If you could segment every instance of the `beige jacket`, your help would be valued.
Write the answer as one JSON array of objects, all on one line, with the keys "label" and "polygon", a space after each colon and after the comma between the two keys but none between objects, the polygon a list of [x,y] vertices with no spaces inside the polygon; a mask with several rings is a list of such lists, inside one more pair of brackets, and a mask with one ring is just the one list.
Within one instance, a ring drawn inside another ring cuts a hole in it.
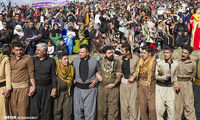
[{"label": "beige jacket", "polygon": [[2,82],[6,81],[6,89],[9,90],[11,89],[11,71],[10,66],[9,57],[5,56],[1,59],[0,60],[0,82]]},{"label": "beige jacket", "polygon": [[[166,76],[169,70],[169,65],[165,60],[161,60],[157,63],[156,67],[155,76],[156,80],[160,80],[161,81],[166,80]],[[177,76],[178,72],[177,68],[178,70],[178,62],[177,62],[173,60],[171,61],[173,61],[171,65],[171,76],[172,82],[178,81],[177,80]],[[163,75],[159,75],[158,71],[158,67],[159,65],[163,73]]]},{"label": "beige jacket", "polygon": [[[130,74],[129,78],[130,78],[134,75],[137,65],[138,59],[139,61],[139,57],[135,55],[132,55],[132,58],[130,60]],[[121,66],[123,62],[123,58],[122,57],[118,57],[119,62],[120,60],[120,64]],[[122,73],[122,69],[120,69],[121,74]],[[120,68],[121,68],[121,67],[120,66]]]}]

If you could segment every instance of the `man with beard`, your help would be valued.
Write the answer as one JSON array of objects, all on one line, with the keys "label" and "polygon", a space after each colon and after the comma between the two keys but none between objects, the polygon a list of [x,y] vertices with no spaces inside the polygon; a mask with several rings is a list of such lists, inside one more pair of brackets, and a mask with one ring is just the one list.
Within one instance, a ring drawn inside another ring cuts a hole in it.
[{"label": "man with beard", "polygon": [[[139,99],[140,112],[141,116],[141,120],[156,120],[156,116],[155,101],[155,83],[156,85],[155,76],[155,69],[156,63],[154,58],[152,57],[151,56],[152,48],[149,46],[143,46],[142,49],[142,56],[138,62],[136,70],[136,77],[139,83],[138,93]],[[147,114],[147,108],[149,112]]]},{"label": "man with beard", "polygon": [[81,57],[78,57],[73,60],[73,64],[75,71],[75,84],[73,101],[74,105],[74,119],[77,120],[97,120],[95,119],[96,115],[96,105],[97,93],[97,89],[96,85],[98,81],[98,80],[95,74],[98,72],[100,75],[100,68],[97,59],[89,56],[89,46],[85,44],[84,44],[80,46],[79,55]]},{"label": "man with beard", "polygon": [[103,49],[103,51],[105,55],[105,57],[99,61],[100,63],[101,72],[102,80],[99,84],[98,89],[98,97],[97,101],[98,109],[97,116],[98,114],[98,120],[102,120],[106,119],[111,120],[116,120],[118,116],[119,106],[119,84],[118,84],[120,80],[120,65],[119,61],[114,59],[114,52],[112,47],[110,46],[105,46]]},{"label": "man with beard", "polygon": [[136,81],[135,80],[135,73],[134,75],[137,65],[137,61],[138,63],[139,57],[135,55],[132,55],[131,52],[131,48],[130,44],[123,44],[121,48],[123,58],[120,59],[121,65],[121,71],[123,76],[121,80],[120,89],[120,100],[121,118],[123,120],[135,120],[139,117],[138,113],[139,108],[138,101],[138,85]]},{"label": "man with beard", "polygon": [[165,46],[164,51],[164,60],[159,60],[156,66],[155,76],[156,80],[156,107],[157,119],[160,120],[165,119],[163,118],[165,110],[167,109],[168,117],[169,120],[174,120],[175,118],[175,91],[179,91],[179,87],[177,81],[177,74],[178,62],[177,62],[172,59],[173,50],[174,49],[168,46]]},{"label": "man with beard", "polygon": [[181,60],[178,61],[178,73],[177,75],[178,83],[180,86],[180,90],[177,92],[176,97],[176,103],[175,101],[176,107],[175,106],[176,112],[176,120],[181,120],[181,118],[184,110],[184,115],[187,120],[196,120],[194,105],[194,98],[192,82],[196,72],[196,67],[195,63],[191,61],[190,57],[189,57],[193,50],[191,46],[185,45],[182,49],[182,53]]}]

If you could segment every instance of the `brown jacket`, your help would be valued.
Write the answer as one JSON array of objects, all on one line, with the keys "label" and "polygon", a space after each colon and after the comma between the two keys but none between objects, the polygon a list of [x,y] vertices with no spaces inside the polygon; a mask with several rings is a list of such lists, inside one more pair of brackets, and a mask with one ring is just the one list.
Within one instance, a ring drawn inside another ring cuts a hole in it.
[{"label": "brown jacket", "polygon": [[9,59],[7,56],[3,56],[2,60],[1,58],[0,61],[0,82],[2,82],[6,81],[6,89],[9,90],[11,89],[11,70],[10,66]]},{"label": "brown jacket", "polygon": [[[189,59],[190,60],[185,61],[179,60],[178,63],[179,64],[178,67],[178,76],[177,74],[178,81],[183,81],[181,80],[186,81],[192,81],[195,76],[196,72],[196,64]],[[186,79],[188,80],[183,80]]]},{"label": "brown jacket", "polygon": [[30,56],[26,55],[24,55],[21,59],[17,60],[14,55],[13,57],[12,55],[10,63],[11,65],[11,79],[12,83],[18,83],[26,81],[29,81],[30,79],[34,79],[34,67],[33,60]]},{"label": "brown jacket", "polygon": [[116,59],[112,62],[115,62],[113,64],[113,68],[112,72],[108,72],[104,71],[104,65],[105,61],[102,59],[98,62],[100,63],[101,75],[103,79],[104,80],[100,83],[99,84],[99,85],[103,84],[101,85],[107,85],[111,83],[114,83],[115,81],[116,80],[121,79],[117,77],[116,74],[116,73],[121,71],[120,70],[121,65],[119,61],[119,60]]}]

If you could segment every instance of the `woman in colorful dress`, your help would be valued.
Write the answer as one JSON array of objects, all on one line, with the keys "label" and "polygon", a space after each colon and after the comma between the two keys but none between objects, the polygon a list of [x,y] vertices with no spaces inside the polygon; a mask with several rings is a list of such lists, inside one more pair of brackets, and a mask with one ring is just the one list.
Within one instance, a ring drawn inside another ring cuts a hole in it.
[{"label": "woman in colorful dress", "polygon": [[73,52],[76,54],[79,53],[80,45],[84,44],[88,45],[89,44],[88,39],[89,41],[89,33],[87,29],[86,29],[84,24],[81,24],[80,27],[80,29],[79,29],[77,37],[78,39],[75,40],[75,44],[73,48]]},{"label": "woman in colorful dress", "polygon": [[190,17],[190,22],[192,25],[191,41],[191,45],[193,48],[193,50],[199,50],[200,40],[200,7],[198,7],[196,11],[196,14],[193,14],[191,18]]}]

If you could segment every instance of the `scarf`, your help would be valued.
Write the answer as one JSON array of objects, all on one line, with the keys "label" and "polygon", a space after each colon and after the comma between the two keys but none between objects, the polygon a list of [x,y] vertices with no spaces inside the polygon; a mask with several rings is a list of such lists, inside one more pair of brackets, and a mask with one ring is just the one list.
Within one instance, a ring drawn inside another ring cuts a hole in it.
[{"label": "scarf", "polygon": [[144,61],[141,57],[140,60],[139,59],[138,64],[136,68],[136,77],[138,81],[139,76],[144,76],[147,72],[148,74],[147,80],[148,84],[149,89],[150,88],[151,78],[152,74],[153,64],[155,60],[154,58],[150,57],[148,58],[146,58],[148,59]]},{"label": "scarf", "polygon": [[57,72],[56,70],[57,79],[59,79],[59,78],[64,82],[68,83],[69,85],[68,93],[70,97],[70,92],[71,88],[74,75],[74,69],[72,65],[68,65],[65,67],[61,66],[60,62],[57,62]]},{"label": "scarf", "polygon": [[86,12],[85,25],[87,26],[89,23],[89,9],[87,8]]},{"label": "scarf", "polygon": [[86,30],[85,25],[83,24],[81,25],[85,27],[84,28],[83,30],[79,29],[78,34],[78,36],[85,36],[85,34],[84,34]]},{"label": "scarf", "polygon": [[194,14],[193,16],[196,21],[199,22],[198,25],[199,30],[200,28],[200,13],[198,18],[197,14]]},{"label": "scarf", "polygon": [[0,53],[0,62],[4,59],[5,55],[4,57],[3,53]]},{"label": "scarf", "polygon": [[[20,36],[24,36],[24,33],[22,27],[20,25],[16,25],[15,29],[14,30],[14,35],[16,35],[16,34]],[[18,28],[20,31],[19,33],[17,30]]]}]

